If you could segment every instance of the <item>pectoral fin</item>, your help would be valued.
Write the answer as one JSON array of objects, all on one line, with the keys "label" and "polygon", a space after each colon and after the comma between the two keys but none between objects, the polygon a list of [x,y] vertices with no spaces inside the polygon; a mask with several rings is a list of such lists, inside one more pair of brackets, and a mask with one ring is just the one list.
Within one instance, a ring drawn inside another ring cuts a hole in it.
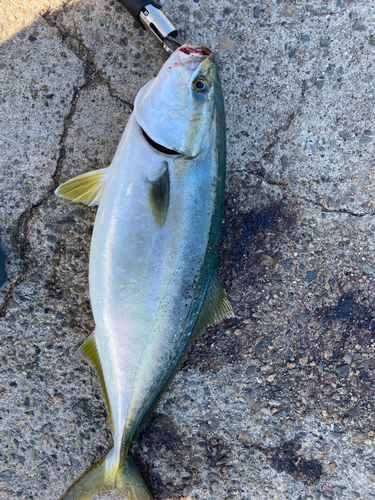
[{"label": "pectoral fin", "polygon": [[105,184],[108,168],[100,169],[77,176],[61,185],[55,190],[55,194],[76,201],[83,203],[89,206],[94,206],[99,204],[100,200]]},{"label": "pectoral fin", "polygon": [[221,282],[215,273],[212,278],[208,288],[200,311],[193,331],[191,337],[191,343],[193,343],[204,330],[210,326],[219,323],[225,318],[229,318],[234,317],[234,312]]},{"label": "pectoral fin", "polygon": [[163,227],[165,223],[168,211],[169,203],[170,181],[168,167],[166,161],[156,177],[149,176],[147,179],[149,190],[149,203],[155,220],[159,227]]},{"label": "pectoral fin", "polygon": [[95,330],[85,341],[77,351],[76,354],[77,357],[83,356],[94,368],[97,374],[100,381],[107,409],[111,424],[112,431],[114,431],[112,413],[108,395],[108,393],[104,377],[100,358],[96,342]]}]

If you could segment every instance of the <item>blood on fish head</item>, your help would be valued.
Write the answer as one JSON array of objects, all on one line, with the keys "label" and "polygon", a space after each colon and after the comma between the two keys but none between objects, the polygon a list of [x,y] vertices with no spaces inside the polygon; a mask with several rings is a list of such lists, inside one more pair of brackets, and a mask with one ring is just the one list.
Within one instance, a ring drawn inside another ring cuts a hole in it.
[{"label": "blood on fish head", "polygon": [[188,44],[184,46],[183,46],[178,49],[179,51],[180,52],[185,54],[194,56],[194,55],[198,56],[198,55],[206,57],[210,57],[212,59],[214,58],[213,54],[209,49],[202,47],[198,47]]},{"label": "blood on fish head", "polygon": [[186,69],[190,71],[195,71],[203,60],[207,58],[213,60],[214,58],[213,53],[206,48],[192,46],[189,44],[183,46],[178,49],[178,53],[181,65]]}]

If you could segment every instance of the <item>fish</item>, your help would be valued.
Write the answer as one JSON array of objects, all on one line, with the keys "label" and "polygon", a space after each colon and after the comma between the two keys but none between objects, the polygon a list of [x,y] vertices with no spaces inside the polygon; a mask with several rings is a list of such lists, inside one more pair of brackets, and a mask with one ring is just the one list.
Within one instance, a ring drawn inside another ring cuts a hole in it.
[{"label": "fish", "polygon": [[129,500],[149,500],[153,498],[130,454],[131,446],[184,359],[191,345],[207,327],[233,316],[233,309],[216,272],[223,211],[226,164],[226,131],[223,93],[213,54],[207,49],[186,44],[175,51],[163,65],[158,75],[141,88],[136,97],[133,110],[110,166],[77,176],[56,188],[57,195],[92,206],[98,206],[91,242],[89,265],[89,286],[95,329],[78,350],[76,355],[90,362],[99,377],[111,425],[113,447],[106,456],[73,484],[61,498],[65,500],[87,500],[101,492],[114,490]]}]

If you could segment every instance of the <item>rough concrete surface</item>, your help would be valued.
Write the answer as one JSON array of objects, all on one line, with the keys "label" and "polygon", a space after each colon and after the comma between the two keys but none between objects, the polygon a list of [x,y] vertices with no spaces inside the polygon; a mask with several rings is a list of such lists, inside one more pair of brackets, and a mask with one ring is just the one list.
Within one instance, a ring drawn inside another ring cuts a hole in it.
[{"label": "rough concrete surface", "polygon": [[[375,499],[375,434],[374,411],[375,356],[374,251],[375,9],[372,1],[250,1],[164,0],[163,10],[181,31],[183,41],[206,45],[216,53],[226,98],[228,142],[228,177],[219,271],[234,306],[236,318],[209,329],[199,340],[134,446],[132,453],[156,499],[282,499]],[[95,210],[55,198],[53,190],[72,176],[109,165],[140,87],[157,73],[166,56],[115,0],[85,0],[48,3],[4,0],[0,5],[1,32],[0,65],[1,166],[0,185],[0,499],[58,499],[68,486],[111,448],[110,427],[98,382],[91,368],[74,358],[74,352],[94,328],[88,293],[88,257]],[[113,500],[119,496],[109,492],[97,498]]]}]

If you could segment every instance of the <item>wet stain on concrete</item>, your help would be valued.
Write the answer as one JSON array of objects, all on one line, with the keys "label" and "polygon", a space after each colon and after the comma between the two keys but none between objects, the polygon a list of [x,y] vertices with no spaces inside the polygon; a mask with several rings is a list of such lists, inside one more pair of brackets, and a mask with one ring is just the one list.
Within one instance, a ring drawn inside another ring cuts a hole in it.
[{"label": "wet stain on concrete", "polygon": [[[184,366],[202,371],[215,371],[224,365],[243,362],[253,342],[253,336],[257,334],[256,320],[252,314],[252,308],[258,304],[259,299],[253,292],[249,292],[249,285],[255,291],[260,290],[265,279],[264,268],[259,261],[263,251],[266,255],[272,253],[275,262],[279,257],[275,252],[277,239],[292,230],[297,220],[296,212],[282,202],[274,203],[260,210],[254,210],[247,212],[237,212],[235,194],[229,196],[226,202],[225,219],[223,230],[218,271],[234,307],[236,317],[221,323],[220,327],[214,326],[205,332],[196,345],[192,347],[190,354]],[[240,336],[229,334],[229,330],[233,331],[237,329],[248,332]],[[249,320],[251,324],[244,325],[244,320]]]},{"label": "wet stain on concrete", "polygon": [[168,462],[172,465],[178,463],[180,466],[189,455],[191,447],[184,443],[174,422],[166,415],[155,412],[148,421],[146,427],[139,437],[139,441],[143,450],[142,454],[136,448],[133,455],[135,462],[145,480],[151,492],[153,492],[155,499],[172,498],[182,496],[182,492],[185,485],[184,483],[189,477],[189,482],[199,482],[200,472],[196,471],[186,470],[180,483],[173,483],[166,481],[159,476],[155,471],[153,465],[153,460],[158,456],[168,456]]},{"label": "wet stain on concrete", "polygon": [[279,446],[274,448],[263,448],[258,446],[254,447],[259,451],[265,454],[271,465],[278,473],[285,472],[294,478],[300,480],[307,485],[312,485],[323,473],[322,463],[317,460],[308,460],[298,454],[298,452],[302,447],[301,442],[294,440],[290,441],[286,441]]},{"label": "wet stain on concrete", "polygon": [[[342,294],[338,300],[337,305],[326,308],[319,308],[315,310],[316,318],[321,320],[324,327],[330,329],[332,324],[337,324],[340,330],[340,343],[342,347],[351,337],[355,337],[359,343],[365,343],[375,336],[375,323],[373,315],[374,311],[359,293],[348,293]],[[337,355],[341,356],[341,352]]]},{"label": "wet stain on concrete", "polygon": [[354,313],[354,307],[356,300],[354,296],[350,294],[346,294],[341,297],[338,302],[337,306],[330,308],[326,309],[324,315],[325,319],[339,320],[344,319],[349,319],[353,317]]},{"label": "wet stain on concrete", "polygon": [[296,215],[285,205],[282,202],[274,203],[259,211],[252,211],[244,213],[234,213],[230,208],[231,201],[229,198],[228,203],[222,237],[222,249],[220,261],[227,272],[229,267],[237,271],[245,268],[252,264],[259,264],[260,255],[255,252],[263,247],[268,246],[270,242],[275,240],[290,229],[296,222]]}]

